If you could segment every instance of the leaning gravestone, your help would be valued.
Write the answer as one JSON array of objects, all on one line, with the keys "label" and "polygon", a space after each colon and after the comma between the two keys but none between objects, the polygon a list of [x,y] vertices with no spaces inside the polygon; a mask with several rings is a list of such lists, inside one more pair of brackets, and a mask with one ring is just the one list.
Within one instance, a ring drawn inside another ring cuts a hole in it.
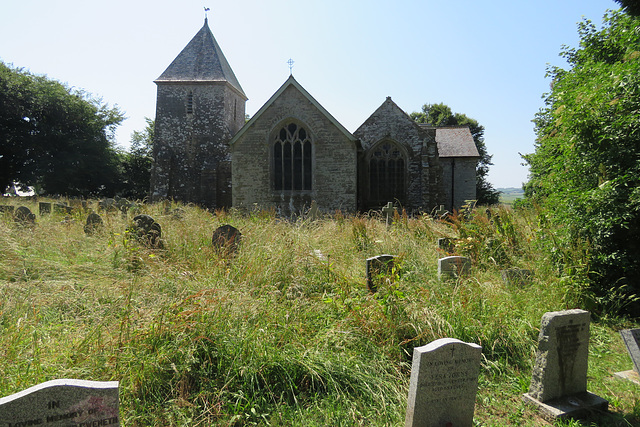
[{"label": "leaning gravestone", "polygon": [[227,224],[228,225],[223,225],[214,230],[212,237],[212,246],[227,255],[236,254],[242,238],[242,233],[236,228]]},{"label": "leaning gravestone", "polygon": [[87,235],[91,235],[99,231],[103,228],[104,224],[103,220],[101,216],[95,213],[90,213],[87,218],[86,223],[84,227],[84,231]]},{"label": "leaning gravestone", "polygon": [[133,218],[134,224],[129,230],[135,238],[149,248],[162,248],[163,244],[161,238],[161,225],[155,221],[153,217],[144,214],[142,215],[138,215]]},{"label": "leaning gravestone", "polygon": [[456,278],[468,275],[471,269],[471,261],[469,257],[453,256],[438,259],[438,278],[443,279]]},{"label": "leaning gravestone", "polygon": [[393,255],[384,254],[366,259],[366,279],[369,290],[373,293],[377,292],[378,288],[383,282],[383,277],[390,275],[392,273],[394,266],[394,259],[397,257]]},{"label": "leaning gravestone", "polygon": [[20,206],[15,210],[14,215],[14,219],[17,224],[26,226],[35,224],[35,215],[28,208],[24,206]]},{"label": "leaning gravestone", "polygon": [[457,339],[449,338],[443,338],[434,341],[424,346],[414,348],[407,407],[405,422],[405,427],[421,427],[472,426],[482,349],[476,344],[463,342]]},{"label": "leaning gravestone", "polygon": [[633,370],[618,372],[613,375],[640,384],[640,329],[628,329],[626,330],[621,330],[620,333],[633,363]]},{"label": "leaning gravestone", "polygon": [[594,410],[606,410],[609,402],[587,391],[588,346],[589,342],[590,312],[576,309],[563,311],[545,313],[542,318],[535,364],[529,391],[524,397],[525,401],[538,407],[544,417],[550,420],[565,418],[577,418],[585,416]]},{"label": "leaning gravestone", "polygon": [[39,425],[56,426],[120,426],[118,386],[118,381],[104,382],[69,379],[61,379],[45,382],[10,396],[0,398],[0,426],[7,426],[11,427]]}]

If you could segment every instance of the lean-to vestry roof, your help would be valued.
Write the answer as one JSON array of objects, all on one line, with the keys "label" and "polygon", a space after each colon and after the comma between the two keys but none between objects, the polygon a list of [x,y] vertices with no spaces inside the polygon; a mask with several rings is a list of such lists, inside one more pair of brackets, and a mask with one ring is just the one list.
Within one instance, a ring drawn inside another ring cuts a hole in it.
[{"label": "lean-to vestry roof", "polygon": [[[480,156],[468,126],[453,126],[451,127],[435,127],[436,131],[436,140],[438,148],[439,157],[443,158],[460,157],[480,157]],[[434,128],[433,126],[427,125],[419,125],[424,128]]]},{"label": "lean-to vestry roof", "polygon": [[187,82],[227,82],[246,97],[238,81],[211,31],[206,18],[204,25],[156,81],[156,83]]}]

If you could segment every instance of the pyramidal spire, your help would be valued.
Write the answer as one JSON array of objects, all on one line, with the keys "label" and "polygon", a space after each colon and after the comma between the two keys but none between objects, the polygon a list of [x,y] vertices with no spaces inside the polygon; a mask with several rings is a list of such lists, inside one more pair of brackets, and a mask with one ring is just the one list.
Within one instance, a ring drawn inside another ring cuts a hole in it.
[{"label": "pyramidal spire", "polygon": [[246,97],[238,81],[208,25],[208,18],[205,17],[204,25],[162,74],[155,81],[156,83],[185,82],[227,82]]}]

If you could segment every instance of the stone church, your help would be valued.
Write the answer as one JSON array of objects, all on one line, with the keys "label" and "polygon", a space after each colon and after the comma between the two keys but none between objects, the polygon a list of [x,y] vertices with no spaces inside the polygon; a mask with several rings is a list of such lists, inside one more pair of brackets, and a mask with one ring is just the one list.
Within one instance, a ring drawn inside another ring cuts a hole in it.
[{"label": "stone church", "polygon": [[205,24],[157,80],[157,103],[151,184],[151,201],[171,199],[198,204],[208,208],[273,208],[285,215],[302,212],[315,200],[321,210],[354,212],[380,208],[390,201],[410,211],[431,211],[442,204],[448,210],[458,209],[468,200],[475,199],[476,167],[479,155],[468,127],[435,127],[416,123],[388,97],[354,133],[350,132],[291,76],[284,83],[250,120],[245,120],[246,96],[205,20]]}]

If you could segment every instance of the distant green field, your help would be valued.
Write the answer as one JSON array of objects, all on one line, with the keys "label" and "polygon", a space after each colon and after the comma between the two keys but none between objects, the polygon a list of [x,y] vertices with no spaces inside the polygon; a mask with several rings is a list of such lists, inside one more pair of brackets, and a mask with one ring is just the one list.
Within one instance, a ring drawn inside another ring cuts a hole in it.
[{"label": "distant green field", "polygon": [[500,202],[508,205],[512,204],[515,200],[520,198],[524,198],[524,191],[520,188],[500,188],[496,189],[500,192]]}]

